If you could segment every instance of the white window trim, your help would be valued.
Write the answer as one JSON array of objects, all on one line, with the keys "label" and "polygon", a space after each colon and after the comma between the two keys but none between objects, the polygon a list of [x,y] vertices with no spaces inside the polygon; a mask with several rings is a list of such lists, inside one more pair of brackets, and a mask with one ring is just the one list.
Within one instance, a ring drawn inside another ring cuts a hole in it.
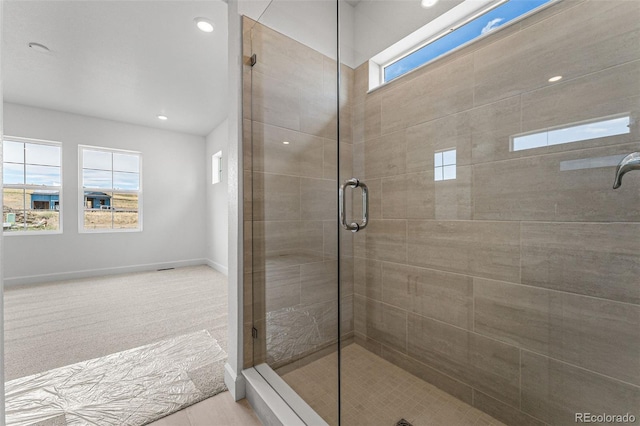
[{"label": "white window trim", "polygon": [[[84,145],[78,145],[78,232],[86,234],[115,233],[128,233],[143,232],[143,162],[142,153],[138,151],[126,150],[113,148]],[[139,159],[139,190],[120,190],[99,188],[87,187],[83,187],[83,149],[86,149],[111,153],[136,154]],[[138,194],[138,227],[134,229],[86,229],[84,226],[84,191],[111,192]]]},{"label": "white window trim", "polygon": [[[59,226],[58,230],[44,231],[23,231],[2,232],[2,237],[21,237],[29,235],[41,236],[44,235],[58,235],[63,233],[63,211],[64,207],[63,194],[64,181],[63,158],[63,143],[56,141],[46,140],[5,135],[2,138],[2,142],[7,141],[55,146],[60,148],[60,187],[46,187],[31,185],[26,185],[4,184],[4,181],[1,189],[8,188],[34,190],[42,189],[51,190],[58,190],[59,194]],[[4,211],[2,217],[4,223]]]},{"label": "white window trim", "polygon": [[546,4],[534,9],[491,31],[457,47],[387,82],[384,81],[384,68],[429,44],[471,21],[508,1],[509,0],[466,0],[435,19],[374,56],[369,61],[369,93],[394,81],[404,76],[412,73],[434,62],[442,59],[468,46],[494,34],[517,23],[533,14],[537,13],[563,0],[553,0]]},{"label": "white window trim", "polygon": [[222,151],[218,151],[218,152],[212,155],[212,160],[211,164],[212,170],[212,184],[214,185],[222,182]]}]

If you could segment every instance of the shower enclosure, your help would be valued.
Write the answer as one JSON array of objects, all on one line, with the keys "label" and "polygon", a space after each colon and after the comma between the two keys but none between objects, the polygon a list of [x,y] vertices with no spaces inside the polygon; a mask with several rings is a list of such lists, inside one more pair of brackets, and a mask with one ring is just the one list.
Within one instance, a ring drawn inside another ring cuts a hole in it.
[{"label": "shower enclosure", "polygon": [[[256,366],[267,379],[279,375],[328,424],[394,425],[403,419],[412,425],[455,424],[565,425],[586,422],[640,424],[640,176],[636,152],[640,151],[640,2],[624,0],[534,0],[482,1],[444,0],[423,8],[419,0],[271,1],[266,8],[243,19],[244,91],[245,367]],[[429,47],[481,16],[489,17],[474,40],[463,40],[439,51],[418,65],[398,61],[409,53]],[[526,10],[514,18],[499,15],[506,4]]]}]

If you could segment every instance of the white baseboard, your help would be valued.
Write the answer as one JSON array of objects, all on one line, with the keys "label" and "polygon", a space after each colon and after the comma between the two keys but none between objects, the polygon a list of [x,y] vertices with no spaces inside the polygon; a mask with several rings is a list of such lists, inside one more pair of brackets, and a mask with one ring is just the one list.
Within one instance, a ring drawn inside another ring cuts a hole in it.
[{"label": "white baseboard", "polygon": [[127,273],[152,271],[160,269],[202,265],[207,265],[211,266],[207,259],[192,259],[188,260],[182,260],[149,264],[132,265],[128,266],[75,271],[60,273],[4,278],[4,286],[8,287],[66,280]]},{"label": "white baseboard", "polygon": [[225,384],[235,401],[238,401],[246,397],[246,384],[244,376],[241,374],[237,374],[233,369],[230,364],[226,363],[225,368],[224,378]]},{"label": "white baseboard", "polygon": [[226,276],[228,276],[228,267],[226,266],[209,259],[206,259],[206,264],[217,271],[220,272]]}]

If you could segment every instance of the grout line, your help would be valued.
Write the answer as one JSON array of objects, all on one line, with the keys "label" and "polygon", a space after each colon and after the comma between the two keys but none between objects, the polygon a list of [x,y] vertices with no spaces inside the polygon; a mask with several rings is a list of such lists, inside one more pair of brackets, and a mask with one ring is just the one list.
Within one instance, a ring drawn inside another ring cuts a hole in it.
[{"label": "grout line", "polygon": [[520,348],[519,353],[519,382],[518,386],[519,388],[519,406],[521,412],[522,410],[522,352],[522,348]]}]

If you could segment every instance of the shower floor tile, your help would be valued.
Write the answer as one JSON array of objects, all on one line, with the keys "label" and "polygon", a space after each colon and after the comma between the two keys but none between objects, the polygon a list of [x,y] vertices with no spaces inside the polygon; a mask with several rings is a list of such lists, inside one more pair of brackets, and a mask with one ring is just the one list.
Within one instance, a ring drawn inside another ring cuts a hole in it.
[{"label": "shower floor tile", "polygon": [[[394,426],[400,419],[405,419],[414,426],[433,426],[504,425],[501,422],[403,370],[356,344],[351,344],[342,350],[343,367],[342,372],[342,393],[343,425]],[[285,381],[321,416],[331,425],[337,425],[337,354],[333,353],[282,376]]]}]

